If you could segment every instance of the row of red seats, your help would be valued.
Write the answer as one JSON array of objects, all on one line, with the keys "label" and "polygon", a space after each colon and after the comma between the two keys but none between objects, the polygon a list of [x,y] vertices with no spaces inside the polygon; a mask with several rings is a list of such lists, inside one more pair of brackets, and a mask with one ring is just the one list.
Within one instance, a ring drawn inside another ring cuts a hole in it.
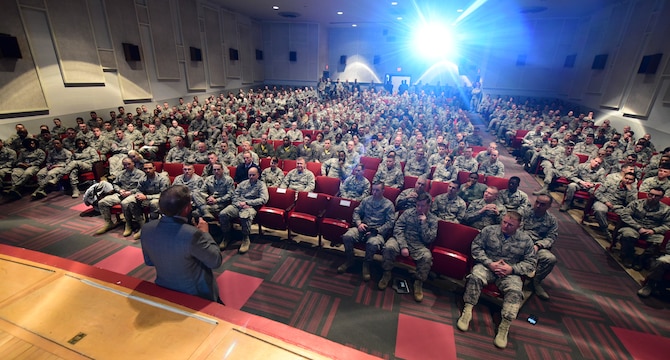
[{"label": "row of red seats", "polygon": [[[354,200],[346,199],[321,193],[298,192],[296,198],[296,192],[290,189],[279,189],[275,187],[268,188],[270,196],[269,202],[259,209],[255,222],[259,227],[259,234],[262,234],[262,227],[278,230],[287,230],[289,239],[292,233],[318,238],[318,245],[322,247],[322,239],[328,240],[332,244],[341,243],[341,237],[352,225],[352,219],[355,208],[361,203]],[[448,277],[462,282],[470,271],[473,264],[471,256],[471,243],[479,233],[477,229],[464,225],[440,220],[438,224],[438,231],[436,240],[430,247],[433,257],[433,265],[432,269],[436,274]],[[500,297],[500,291],[494,286],[486,286],[485,293],[494,297]],[[401,262],[410,266],[416,266],[411,258],[398,257],[397,261]]]}]

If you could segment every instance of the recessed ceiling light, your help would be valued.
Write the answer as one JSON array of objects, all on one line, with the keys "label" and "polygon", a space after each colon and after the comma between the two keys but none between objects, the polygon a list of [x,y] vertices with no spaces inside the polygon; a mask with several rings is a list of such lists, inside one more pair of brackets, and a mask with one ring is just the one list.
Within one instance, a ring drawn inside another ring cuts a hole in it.
[{"label": "recessed ceiling light", "polygon": [[461,13],[465,10],[462,9],[458,9],[457,12]]},{"label": "recessed ceiling light", "polygon": [[275,10],[279,10],[279,6],[276,6],[276,5],[272,7],[274,11]]},{"label": "recessed ceiling light", "polygon": [[357,27],[357,24],[352,24],[352,27]]},{"label": "recessed ceiling light", "polygon": [[402,20],[403,18],[399,16],[398,18],[397,16],[397,20]]},{"label": "recessed ceiling light", "polygon": [[337,14],[338,15],[343,15],[343,12],[342,11],[338,11]]},{"label": "recessed ceiling light", "polygon": [[398,5],[398,2],[394,1],[390,3],[392,4],[390,5],[394,6]]}]

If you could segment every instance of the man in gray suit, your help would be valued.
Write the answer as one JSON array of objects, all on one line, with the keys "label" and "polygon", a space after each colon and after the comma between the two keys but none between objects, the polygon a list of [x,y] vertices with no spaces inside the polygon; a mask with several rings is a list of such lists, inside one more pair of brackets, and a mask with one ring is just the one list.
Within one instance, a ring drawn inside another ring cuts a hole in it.
[{"label": "man in gray suit", "polygon": [[159,207],[164,216],[158,221],[153,221],[144,225],[142,229],[141,243],[145,264],[156,268],[156,284],[169,289],[197,296],[212,301],[221,302],[217,285],[212,269],[218,268],[222,263],[222,257],[219,247],[209,233],[208,224],[201,218],[196,227],[187,223],[186,218],[191,212],[191,195],[188,187],[183,185],[175,185],[162,192],[159,201]]}]

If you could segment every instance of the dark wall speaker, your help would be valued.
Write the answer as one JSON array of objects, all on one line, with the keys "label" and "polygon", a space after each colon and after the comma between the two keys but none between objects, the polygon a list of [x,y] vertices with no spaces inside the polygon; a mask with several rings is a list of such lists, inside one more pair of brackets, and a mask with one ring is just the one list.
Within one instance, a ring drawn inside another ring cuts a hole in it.
[{"label": "dark wall speaker", "polygon": [[202,60],[202,53],[201,49],[193,47],[189,47],[190,51],[190,57],[191,61],[196,62],[201,62]]},{"label": "dark wall speaker", "polygon": [[127,43],[122,43],[124,54],[125,60],[128,61],[141,61],[141,58],[139,46],[133,44]]},{"label": "dark wall speaker", "polygon": [[297,52],[295,51],[290,51],[289,54],[289,61],[294,62],[298,61],[297,60]]},{"label": "dark wall speaker", "polygon": [[255,51],[256,56],[255,54],[256,60],[263,60],[263,52],[264,51],[257,49]]},{"label": "dark wall speaker", "polygon": [[340,57],[339,64],[342,65],[346,65],[347,60],[347,56],[345,55],[341,55]]},{"label": "dark wall speaker", "polygon": [[229,48],[229,59],[233,61],[235,61],[239,60],[239,53],[237,49]]},{"label": "dark wall speaker", "polygon": [[373,60],[373,64],[375,65],[379,65],[381,63],[381,59],[379,55],[374,55]]},{"label": "dark wall speaker", "polygon": [[605,69],[608,57],[608,54],[595,55],[594,60],[592,65],[592,69],[595,69],[600,70]]},{"label": "dark wall speaker", "polygon": [[571,54],[573,55],[567,55],[564,64],[565,69],[566,68],[574,68],[576,60],[576,54]]},{"label": "dark wall speaker", "polygon": [[322,78],[325,79],[329,79],[330,77],[330,72],[328,71],[323,71]]},{"label": "dark wall speaker", "polygon": [[6,34],[0,34],[0,58],[15,59],[21,59],[22,55],[20,49],[17,38],[13,36]]},{"label": "dark wall speaker", "polygon": [[657,71],[661,61],[663,54],[659,52],[658,54],[648,55],[644,56],[642,60],[638,70],[638,74],[655,74]]}]

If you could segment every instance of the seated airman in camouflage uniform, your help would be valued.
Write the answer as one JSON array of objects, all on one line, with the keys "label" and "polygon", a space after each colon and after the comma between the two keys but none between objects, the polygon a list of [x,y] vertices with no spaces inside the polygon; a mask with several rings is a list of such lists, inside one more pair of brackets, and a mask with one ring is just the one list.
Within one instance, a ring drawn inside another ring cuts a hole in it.
[{"label": "seated airman in camouflage uniform", "polygon": [[219,214],[219,219],[222,231],[224,235],[220,246],[222,249],[226,247],[230,230],[230,219],[239,217],[242,230],[243,238],[242,243],[238,251],[241,254],[248,252],[250,245],[250,234],[252,222],[256,215],[258,208],[265,204],[269,200],[269,196],[266,184],[259,180],[259,169],[255,167],[251,167],[248,173],[248,179],[239,183],[233,194],[232,203],[223,209]]},{"label": "seated airman in camouflage uniform", "polygon": [[385,289],[391,279],[391,271],[398,253],[405,257],[411,257],[416,263],[415,280],[413,286],[415,301],[419,302],[423,300],[422,284],[427,278],[433,263],[432,253],[427,247],[436,239],[438,219],[430,210],[431,204],[431,198],[427,193],[423,193],[416,199],[416,207],[405,211],[396,222],[392,236],[384,245],[382,266],[384,273],[378,284],[379,289]]},{"label": "seated airman in camouflage uniform", "polygon": [[523,300],[523,282],[520,276],[532,274],[536,270],[537,258],[532,239],[523,231],[518,231],[521,225],[522,219],[521,215],[514,211],[510,211],[504,216],[500,225],[492,225],[485,228],[477,236],[472,244],[471,253],[475,263],[467,280],[463,299],[465,303],[463,311],[457,323],[458,330],[467,331],[471,320],[473,307],[477,304],[483,287],[494,281],[503,294],[502,317],[494,342],[495,347],[503,348],[507,347],[507,337],[510,325],[517,315]]}]

